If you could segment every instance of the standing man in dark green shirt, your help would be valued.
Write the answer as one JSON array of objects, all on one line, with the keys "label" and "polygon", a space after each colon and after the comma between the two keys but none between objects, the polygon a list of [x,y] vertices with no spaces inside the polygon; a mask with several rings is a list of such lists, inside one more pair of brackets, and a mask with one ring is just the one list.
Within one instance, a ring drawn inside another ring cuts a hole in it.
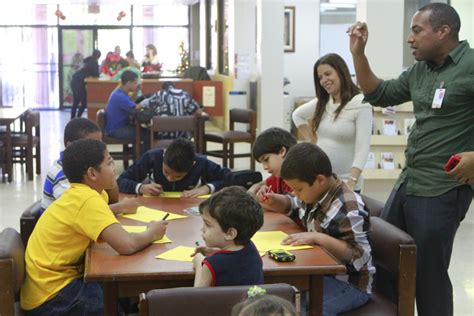
[{"label": "standing man in dark green shirt", "polygon": [[439,3],[430,3],[419,9],[413,17],[408,42],[418,62],[400,75],[397,79],[385,81],[378,79],[371,70],[364,52],[368,36],[367,24],[359,22],[349,28],[350,46],[358,81],[367,101],[376,106],[390,106],[413,100],[416,123],[409,136],[406,151],[406,164],[398,180],[382,214],[383,218],[406,231],[415,239],[417,247],[417,288],[416,292],[418,315],[453,315],[453,302],[452,287],[448,273],[448,269],[456,230],[464,217],[472,200],[472,192],[466,181],[458,182],[464,177],[448,176],[442,168],[450,156],[457,153],[474,151],[474,52],[466,41],[459,42],[460,19],[456,11],[450,5]]}]

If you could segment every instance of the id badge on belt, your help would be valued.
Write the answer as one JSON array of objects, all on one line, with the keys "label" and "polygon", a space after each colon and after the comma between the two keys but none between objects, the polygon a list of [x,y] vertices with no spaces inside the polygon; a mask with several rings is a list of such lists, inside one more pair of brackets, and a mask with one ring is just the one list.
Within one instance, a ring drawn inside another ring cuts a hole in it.
[{"label": "id badge on belt", "polygon": [[445,95],[445,90],[447,90],[443,88],[444,86],[444,82],[443,80],[440,84],[440,88],[436,89],[432,104],[432,108],[434,109],[438,109],[442,107],[442,103]]}]

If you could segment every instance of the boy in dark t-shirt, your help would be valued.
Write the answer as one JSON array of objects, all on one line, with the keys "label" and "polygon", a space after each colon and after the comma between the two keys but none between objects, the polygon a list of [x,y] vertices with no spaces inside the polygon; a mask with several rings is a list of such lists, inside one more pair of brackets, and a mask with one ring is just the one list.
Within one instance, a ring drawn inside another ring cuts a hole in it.
[{"label": "boy in dark t-shirt", "polygon": [[262,260],[255,246],[251,240],[252,236],[258,231],[263,224],[263,211],[258,202],[241,187],[233,186],[221,190],[199,205],[199,210],[202,215],[203,223],[202,236],[206,244],[206,247],[197,247],[194,255],[193,264],[196,272],[194,285],[196,287],[242,285],[250,285],[263,284],[263,277]]}]

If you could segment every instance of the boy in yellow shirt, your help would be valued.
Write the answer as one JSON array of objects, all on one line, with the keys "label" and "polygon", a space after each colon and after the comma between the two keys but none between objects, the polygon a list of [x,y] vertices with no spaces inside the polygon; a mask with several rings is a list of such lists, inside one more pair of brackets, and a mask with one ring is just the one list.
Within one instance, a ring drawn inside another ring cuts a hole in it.
[{"label": "boy in yellow shirt", "polygon": [[91,241],[102,239],[121,255],[128,255],[142,249],[155,240],[160,239],[164,236],[167,223],[163,221],[150,223],[147,230],[142,233],[129,233],[124,230],[107,204],[108,196],[104,190],[112,188],[116,184],[113,160],[107,150],[105,144],[98,140],[84,139],[73,142],[63,153],[63,170],[72,186],[63,195],[49,206],[48,211],[41,216],[29,240],[25,254],[26,276],[21,292],[21,307],[31,315],[103,315],[103,295],[101,287],[98,283],[83,283],[84,253]]}]

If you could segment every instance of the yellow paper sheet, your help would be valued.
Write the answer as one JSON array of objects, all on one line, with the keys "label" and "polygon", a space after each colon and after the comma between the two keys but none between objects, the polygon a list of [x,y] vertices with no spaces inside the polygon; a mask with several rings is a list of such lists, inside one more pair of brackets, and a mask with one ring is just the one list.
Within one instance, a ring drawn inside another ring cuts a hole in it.
[{"label": "yellow paper sheet", "polygon": [[156,256],[157,259],[170,260],[189,262],[192,262],[193,259],[194,258],[190,256],[194,253],[195,249],[194,247],[179,246],[170,250],[160,254],[160,255]]},{"label": "yellow paper sheet", "polygon": [[[169,191],[165,191],[167,192],[162,192],[159,196],[147,195],[143,195],[143,197],[152,197],[171,198],[181,198],[183,193],[184,192]],[[212,195],[208,194],[207,195],[203,195],[197,197],[199,198],[206,199],[210,197]]]},{"label": "yellow paper sheet", "polygon": [[[148,228],[145,226],[134,226],[122,225],[122,226],[127,232],[132,233],[138,233],[143,232]],[[156,244],[163,243],[171,243],[171,240],[165,235],[162,239],[154,241],[153,243],[158,243]]]},{"label": "yellow paper sheet", "polygon": [[[137,208],[137,212],[134,214],[126,214],[122,216],[128,218],[143,222],[147,222],[156,221],[162,220],[167,213],[163,211],[150,208],[143,206],[141,206]],[[186,216],[180,215],[171,213],[170,212],[167,221],[171,220],[183,218],[188,217]]]},{"label": "yellow paper sheet", "polygon": [[252,240],[259,252],[265,252],[269,250],[276,249],[282,249],[291,251],[292,250],[309,249],[314,247],[308,245],[298,246],[281,245],[281,243],[288,235],[281,231],[271,231],[269,232],[258,232],[253,236]]}]

